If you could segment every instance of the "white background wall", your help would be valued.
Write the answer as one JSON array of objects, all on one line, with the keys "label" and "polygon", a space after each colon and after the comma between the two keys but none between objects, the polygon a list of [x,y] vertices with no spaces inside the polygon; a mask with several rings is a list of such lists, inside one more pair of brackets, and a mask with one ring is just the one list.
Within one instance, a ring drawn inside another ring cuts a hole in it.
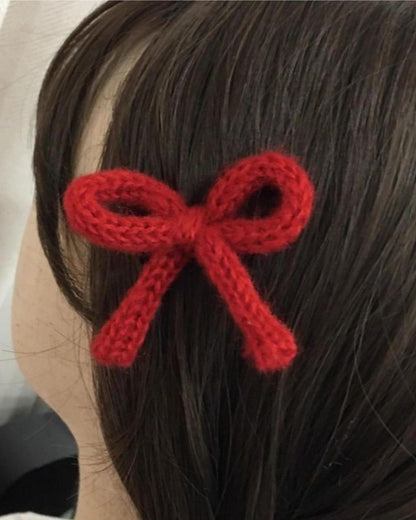
[{"label": "white background wall", "polygon": [[89,0],[0,0],[0,425],[7,421],[12,414],[21,412],[33,406],[35,395],[22,377],[14,358],[11,337],[10,317],[11,303],[15,270],[25,223],[33,195],[34,186],[31,167],[36,99],[44,73],[53,55],[69,33],[91,10],[102,2]]}]

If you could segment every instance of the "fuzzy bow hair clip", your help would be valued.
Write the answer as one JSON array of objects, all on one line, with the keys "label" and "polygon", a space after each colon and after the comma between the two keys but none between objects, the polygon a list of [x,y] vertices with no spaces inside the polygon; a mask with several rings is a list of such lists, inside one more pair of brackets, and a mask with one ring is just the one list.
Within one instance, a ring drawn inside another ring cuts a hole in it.
[{"label": "fuzzy bow hair clip", "polygon": [[[120,304],[92,341],[91,350],[97,362],[110,366],[128,367],[133,363],[165,293],[183,267],[193,256],[217,289],[242,333],[244,340],[242,355],[262,372],[271,372],[287,368],[297,354],[297,345],[292,331],[274,316],[269,306],[259,295],[248,272],[238,257],[238,253],[265,254],[279,251],[294,242],[298,237],[310,218],[314,196],[314,187],[307,174],[294,157],[273,150],[243,158],[223,169],[207,195],[204,204],[188,206],[181,195],[162,182],[144,173],[122,168],[101,171],[76,178],[69,184],[64,194],[64,208],[70,228],[97,246],[133,254],[150,253],[150,258],[144,266],[137,281],[127,292]],[[236,214],[249,196],[266,185],[280,191],[280,203],[265,218],[240,218]],[[114,204],[123,204],[142,208],[149,213],[144,216],[124,215],[113,212],[109,207]]]}]

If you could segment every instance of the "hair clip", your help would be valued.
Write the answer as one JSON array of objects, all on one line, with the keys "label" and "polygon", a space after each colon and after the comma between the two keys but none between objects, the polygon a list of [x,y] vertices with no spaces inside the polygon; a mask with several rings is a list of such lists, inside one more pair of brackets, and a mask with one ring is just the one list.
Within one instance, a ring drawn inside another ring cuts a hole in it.
[{"label": "hair clip", "polygon": [[[226,303],[233,318],[244,336],[243,357],[253,362],[260,372],[282,370],[289,366],[297,352],[297,345],[291,330],[273,315],[268,304],[261,299],[248,272],[239,259],[238,253],[252,253],[265,254],[279,251],[295,241],[308,221],[312,211],[314,187],[307,174],[292,157],[272,150],[260,154],[246,157],[225,168],[207,195],[205,204],[188,206],[181,195],[162,182],[143,173],[122,168],[101,171],[76,178],[68,185],[63,198],[65,212],[71,229],[94,244],[112,250],[134,254],[151,253],[138,279],[92,341],[91,350],[94,357],[99,363],[110,366],[129,367],[134,361],[164,294],[191,257],[197,260]],[[262,218],[239,218],[236,213],[249,196],[264,186],[276,187],[281,193],[279,205],[268,215]],[[123,215],[110,210],[108,205],[117,203],[141,207],[149,213],[145,216]]]}]

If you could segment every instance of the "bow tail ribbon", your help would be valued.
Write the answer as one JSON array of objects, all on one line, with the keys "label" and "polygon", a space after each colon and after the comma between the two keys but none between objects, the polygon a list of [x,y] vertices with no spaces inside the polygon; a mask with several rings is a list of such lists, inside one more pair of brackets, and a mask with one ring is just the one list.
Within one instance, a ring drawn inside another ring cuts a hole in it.
[{"label": "bow tail ribbon", "polygon": [[111,366],[130,367],[144,341],[146,334],[160,304],[163,296],[173,281],[189,260],[189,253],[180,249],[172,249],[163,252],[159,251],[153,253],[143,268],[137,281],[127,292],[119,306],[112,314],[109,319],[92,341],[91,350],[96,360],[105,365]]},{"label": "bow tail ribbon", "polygon": [[233,318],[242,331],[245,339],[243,350],[243,356],[253,362],[259,370],[264,372],[282,369],[287,367],[296,355],[297,351],[295,339],[291,331],[279,320],[272,313],[270,308],[260,297],[254,286],[249,274],[234,251],[215,230],[207,230],[204,235],[204,239],[197,243],[195,252],[199,262],[202,266],[222,297],[226,302]]}]

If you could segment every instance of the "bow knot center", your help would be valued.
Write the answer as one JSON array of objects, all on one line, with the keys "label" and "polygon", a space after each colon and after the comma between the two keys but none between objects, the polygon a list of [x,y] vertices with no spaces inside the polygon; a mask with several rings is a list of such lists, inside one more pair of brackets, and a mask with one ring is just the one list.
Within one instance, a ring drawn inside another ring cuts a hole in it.
[{"label": "bow knot center", "polygon": [[193,246],[195,243],[201,230],[204,226],[205,222],[205,210],[202,206],[196,205],[188,208],[186,212],[179,218],[178,225],[178,230],[180,237],[180,241],[182,245],[189,246]]}]

